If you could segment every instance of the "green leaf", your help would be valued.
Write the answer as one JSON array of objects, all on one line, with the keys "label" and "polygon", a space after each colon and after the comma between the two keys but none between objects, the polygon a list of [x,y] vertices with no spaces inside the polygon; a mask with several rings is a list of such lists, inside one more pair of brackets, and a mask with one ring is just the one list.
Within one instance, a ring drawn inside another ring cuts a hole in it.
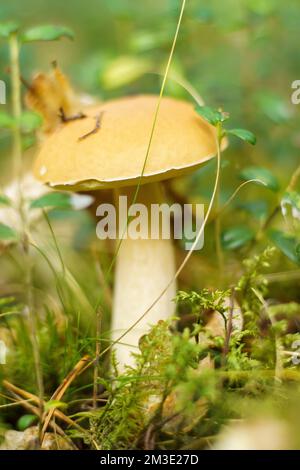
[{"label": "green leaf", "polygon": [[169,33],[165,30],[157,31],[159,30],[153,31],[149,30],[149,31],[142,30],[137,32],[130,38],[129,43],[130,48],[134,51],[141,52],[145,53],[156,48],[160,48],[167,44],[169,40]]},{"label": "green leaf", "polygon": [[25,151],[31,147],[36,144],[37,140],[34,134],[27,134],[22,136],[22,147],[23,151]]},{"label": "green leaf", "polygon": [[255,234],[251,228],[242,225],[240,226],[236,226],[223,231],[221,238],[222,245],[225,250],[235,250],[245,245],[250,242],[254,238]]},{"label": "green leaf", "polygon": [[285,99],[284,99],[279,96],[265,90],[258,93],[256,98],[258,105],[259,109],[270,119],[274,122],[278,124],[285,122],[291,118],[291,110],[287,103]]},{"label": "green leaf", "polygon": [[144,59],[140,57],[130,56],[122,56],[115,59],[108,63],[104,69],[101,74],[101,81],[103,86],[107,89],[115,89],[129,84],[135,81],[148,72],[152,69],[152,64],[148,59]]},{"label": "green leaf", "polygon": [[69,28],[61,26],[49,25],[44,25],[42,26],[37,26],[32,28],[28,30],[23,34],[21,38],[23,42],[44,41],[52,41],[60,39],[64,37],[71,39],[74,39],[74,33]]},{"label": "green leaf", "polygon": [[10,227],[4,224],[0,223],[0,239],[1,241],[16,240],[18,237],[18,235],[16,231]]},{"label": "green leaf", "polygon": [[244,141],[248,142],[249,144],[254,145],[256,144],[256,136],[250,131],[245,129],[241,129],[237,128],[238,129],[234,129],[226,130],[227,135],[228,134],[233,135]]},{"label": "green leaf", "polygon": [[22,113],[20,120],[20,124],[21,130],[25,133],[30,133],[36,130],[41,126],[43,121],[41,116],[38,114],[34,112],[28,111],[26,111]]},{"label": "green leaf", "polygon": [[247,212],[248,213],[252,216],[259,220],[263,219],[267,216],[268,212],[268,205],[266,201],[262,200],[257,200],[255,201],[250,201],[240,202],[236,204],[236,207]]},{"label": "green leaf", "polygon": [[94,199],[92,196],[83,194],[69,193],[53,192],[46,194],[31,202],[31,209],[40,208],[70,209],[79,210],[84,209],[88,207],[93,203]]},{"label": "green leaf", "polygon": [[51,192],[51,193],[46,194],[32,201],[30,206],[32,209],[39,208],[52,208],[65,209],[69,209],[72,207],[71,200],[70,202],[71,195],[66,193],[55,192]]},{"label": "green leaf", "polygon": [[7,113],[3,112],[0,112],[0,128],[10,128],[14,127],[15,122],[12,116]]},{"label": "green leaf", "polygon": [[260,181],[263,185],[275,192],[277,192],[280,188],[278,180],[274,174],[269,170],[265,168],[261,167],[256,167],[247,167],[240,172],[239,175],[240,179],[247,181],[249,180],[256,179]]},{"label": "green leaf", "polygon": [[25,414],[18,419],[17,424],[17,428],[21,431],[23,431],[37,421],[37,416],[35,415],[29,414]]},{"label": "green leaf", "polygon": [[299,247],[300,240],[292,235],[286,233],[279,230],[273,229],[268,232],[269,237],[273,242],[280,250],[286,256],[292,261],[297,264],[300,264]]},{"label": "green leaf", "polygon": [[217,110],[207,106],[201,106],[197,105],[195,109],[198,114],[208,122],[214,126],[215,126],[219,123],[223,122],[228,119],[229,115],[226,113]]},{"label": "green leaf", "polygon": [[295,250],[297,259],[297,263],[300,264],[300,241],[298,244],[297,242],[296,248]]},{"label": "green leaf", "polygon": [[11,203],[10,199],[5,195],[4,194],[0,194],[0,204],[3,205],[9,206]]},{"label": "green leaf", "polygon": [[0,38],[7,38],[13,33],[17,32],[19,28],[19,25],[15,22],[8,22],[6,23],[0,23]]},{"label": "green leaf", "polygon": [[61,401],[57,400],[51,400],[47,402],[46,402],[44,407],[46,412],[54,408],[66,408],[67,406],[67,404]]},{"label": "green leaf", "polygon": [[292,211],[292,216],[295,218],[300,219],[300,195],[298,192],[294,191],[288,191],[286,192],[285,192],[281,200],[281,210],[284,217],[287,213],[288,207],[289,205]]}]

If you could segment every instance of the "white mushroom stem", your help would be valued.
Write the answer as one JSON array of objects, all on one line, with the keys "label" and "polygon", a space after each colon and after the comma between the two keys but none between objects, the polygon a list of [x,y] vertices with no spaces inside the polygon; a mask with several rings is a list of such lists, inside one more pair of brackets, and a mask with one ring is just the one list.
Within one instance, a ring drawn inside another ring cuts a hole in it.
[{"label": "white mushroom stem", "polygon": [[[148,309],[174,276],[175,272],[175,257],[172,239],[162,239],[161,234],[159,239],[137,239],[123,238],[116,261],[114,298],[112,328],[112,339],[116,340],[128,330]],[[139,338],[149,331],[149,326],[166,319],[173,315],[175,307],[174,300],[176,289],[175,280],[166,292],[147,314],[132,330],[127,333],[115,347],[117,358],[121,369],[126,365],[132,365],[134,360],[131,354],[138,351]],[[159,204],[163,202],[163,192],[159,183],[152,183],[140,187],[137,202],[145,205],[151,215],[151,204]],[[129,208],[134,196],[135,188],[121,188],[116,195],[127,195]]]}]

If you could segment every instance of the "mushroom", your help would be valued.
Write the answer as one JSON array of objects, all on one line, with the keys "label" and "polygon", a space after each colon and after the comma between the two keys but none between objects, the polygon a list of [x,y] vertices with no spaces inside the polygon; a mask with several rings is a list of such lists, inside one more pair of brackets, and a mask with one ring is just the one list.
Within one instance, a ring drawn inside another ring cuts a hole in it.
[{"label": "mushroom", "polygon": [[[144,171],[142,172],[151,133],[158,97],[153,95],[140,95],[109,101],[89,109],[87,118],[63,123],[43,144],[35,163],[34,172],[39,180],[55,189],[78,191],[86,191],[113,188],[118,196],[125,195],[129,197],[128,206],[132,202],[138,183],[142,185],[139,190],[137,200],[150,208],[151,204],[165,202],[164,193],[160,181],[182,175],[192,171],[216,155],[216,129],[198,116],[190,103],[167,97],[162,98],[154,132]],[[147,310],[174,276],[175,272],[175,259],[172,239],[149,239],[123,239],[116,259],[112,327],[112,337],[115,341]],[[129,332],[122,339],[122,344],[116,345],[117,359],[121,365],[132,363],[131,352],[138,346],[139,338],[146,333],[149,325],[170,317],[174,312],[173,300],[176,290],[175,280],[162,297],[155,304],[147,315]]]}]

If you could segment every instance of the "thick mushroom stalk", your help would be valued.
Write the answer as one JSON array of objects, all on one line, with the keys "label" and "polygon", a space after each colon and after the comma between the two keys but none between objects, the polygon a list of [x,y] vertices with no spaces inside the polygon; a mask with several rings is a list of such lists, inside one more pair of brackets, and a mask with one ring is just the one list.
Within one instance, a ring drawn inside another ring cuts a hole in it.
[{"label": "thick mushroom stalk", "polygon": [[[112,339],[117,340],[122,334],[126,333],[119,343],[115,345],[116,356],[121,368],[125,365],[131,365],[135,362],[132,353],[138,351],[139,338],[148,332],[149,326],[159,321],[169,318],[174,312],[175,305],[173,300],[176,292],[176,284],[175,279],[166,292],[137,325],[128,332],[126,332],[149,308],[174,276],[175,272],[175,259],[173,243],[171,239],[162,239],[161,234],[159,239],[151,239],[151,233],[147,239],[138,239],[124,238],[121,243],[116,263],[114,298],[112,326]],[[144,205],[148,211],[149,228],[151,223],[151,204],[159,204],[164,202],[162,190],[158,183],[153,183],[141,187],[139,192],[137,202]],[[117,201],[120,194],[128,197],[128,207],[133,200],[135,189],[121,189],[117,193]]]}]

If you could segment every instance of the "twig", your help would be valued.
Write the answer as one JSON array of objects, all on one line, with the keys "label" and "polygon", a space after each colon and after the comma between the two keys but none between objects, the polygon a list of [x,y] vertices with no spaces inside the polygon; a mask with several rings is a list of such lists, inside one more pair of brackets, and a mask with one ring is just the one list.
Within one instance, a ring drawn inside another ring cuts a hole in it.
[{"label": "twig", "polygon": [[66,116],[66,115],[63,108],[61,107],[59,110],[59,116],[62,122],[65,123],[77,120],[81,120],[82,119],[87,118],[87,115],[82,112],[80,112],[74,115],[70,116]]},{"label": "twig", "polygon": [[[83,358],[81,358],[72,370],[66,377],[51,397],[50,400],[61,400],[64,394],[73,381],[80,373],[85,368],[86,364],[91,358],[86,354]],[[45,418],[44,424],[42,429],[41,438],[42,443],[44,439],[45,433],[55,411],[55,407],[53,407],[48,413]]]},{"label": "twig", "polygon": [[[29,404],[28,402],[24,402],[20,396],[16,393],[12,391],[10,391],[11,395],[18,401],[22,404],[22,406],[29,411],[39,417],[40,412],[39,408]],[[55,432],[62,436],[75,450],[77,448],[76,447],[72,441],[66,435],[63,430],[63,429],[52,420],[49,423],[49,425],[53,430]],[[42,442],[40,445],[42,449]]]},{"label": "twig", "polygon": [[155,447],[155,427],[154,423],[150,423],[146,431],[144,439],[144,449],[147,450],[153,450]]},{"label": "twig", "polygon": [[[37,404],[39,403],[39,398],[35,395],[22,389],[18,387],[6,380],[3,380],[2,385],[8,390],[13,393],[17,394],[23,398],[30,400]],[[76,428],[82,432],[86,431],[79,425],[59,410],[55,408],[54,415],[54,416],[65,422],[67,424]]]},{"label": "twig", "polygon": [[78,138],[78,141],[81,141],[94,134],[98,132],[101,126],[102,119],[103,117],[104,111],[101,111],[98,116],[95,117],[96,121],[95,126],[92,130],[82,136]]}]

